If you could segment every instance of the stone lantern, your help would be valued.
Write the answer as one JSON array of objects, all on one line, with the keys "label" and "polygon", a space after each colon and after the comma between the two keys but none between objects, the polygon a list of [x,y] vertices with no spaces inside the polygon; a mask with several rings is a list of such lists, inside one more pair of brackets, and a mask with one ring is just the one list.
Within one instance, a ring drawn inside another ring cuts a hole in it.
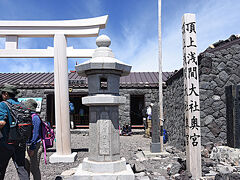
[{"label": "stone lantern", "polygon": [[125,64],[115,58],[110,47],[111,41],[109,37],[105,35],[102,35],[97,38],[96,43],[98,47],[95,51],[91,59],[74,67],[79,75],[87,77],[88,81],[88,89],[89,95],[82,98],[82,104],[89,106],[89,157],[84,159],[82,165],[81,163],[73,178],[75,179],[100,179],[117,179],[132,180],[134,179],[134,175],[130,165],[126,165],[126,159],[120,157],[120,147],[119,124],[119,117],[118,106],[125,103],[126,98],[119,95],[120,77],[128,75],[131,69],[131,66]]}]

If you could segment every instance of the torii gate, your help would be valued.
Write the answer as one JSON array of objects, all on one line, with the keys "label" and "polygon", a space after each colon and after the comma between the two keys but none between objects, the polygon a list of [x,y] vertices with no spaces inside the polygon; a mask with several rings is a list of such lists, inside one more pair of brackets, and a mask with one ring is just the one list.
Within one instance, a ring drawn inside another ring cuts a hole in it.
[{"label": "torii gate", "polygon": [[[56,152],[50,158],[50,163],[61,162],[74,162],[77,153],[72,153],[71,150],[70,127],[69,114],[69,103],[68,80],[68,65],[67,58],[91,58],[94,51],[94,49],[74,49],[71,47],[67,47],[67,37],[93,37],[98,36],[99,30],[105,28],[108,19],[108,15],[99,17],[86,19],[55,21],[0,21],[0,37],[6,37],[5,48],[0,50],[0,58],[54,58],[54,82],[55,100],[56,134]],[[54,47],[49,47],[46,49],[18,49],[18,37],[54,37]]]}]

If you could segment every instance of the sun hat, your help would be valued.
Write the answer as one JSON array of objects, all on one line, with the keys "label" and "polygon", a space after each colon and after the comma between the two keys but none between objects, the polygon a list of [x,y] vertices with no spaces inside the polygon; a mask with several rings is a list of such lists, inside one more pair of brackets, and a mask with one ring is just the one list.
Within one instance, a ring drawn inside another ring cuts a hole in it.
[{"label": "sun hat", "polygon": [[33,111],[36,111],[37,106],[37,102],[33,99],[28,99],[28,100],[24,102],[24,105],[28,108]]},{"label": "sun hat", "polygon": [[19,91],[16,86],[5,83],[6,84],[3,84],[2,88],[0,90],[2,92],[7,92],[12,94],[15,95],[19,94]]}]

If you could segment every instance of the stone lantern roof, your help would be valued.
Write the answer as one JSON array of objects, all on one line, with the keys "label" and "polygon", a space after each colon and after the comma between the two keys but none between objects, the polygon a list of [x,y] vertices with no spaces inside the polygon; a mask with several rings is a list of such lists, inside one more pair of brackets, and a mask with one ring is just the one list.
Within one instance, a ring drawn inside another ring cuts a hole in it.
[{"label": "stone lantern roof", "polygon": [[120,72],[121,74],[121,76],[126,76],[130,73],[131,67],[131,66],[124,63],[115,58],[115,57],[112,51],[109,47],[111,43],[111,41],[109,37],[105,35],[101,35],[96,39],[96,43],[98,47],[93,54],[92,59],[89,60],[81,64],[75,66],[76,71],[78,72],[79,76],[83,76],[86,77],[86,71],[91,70],[115,70]]}]

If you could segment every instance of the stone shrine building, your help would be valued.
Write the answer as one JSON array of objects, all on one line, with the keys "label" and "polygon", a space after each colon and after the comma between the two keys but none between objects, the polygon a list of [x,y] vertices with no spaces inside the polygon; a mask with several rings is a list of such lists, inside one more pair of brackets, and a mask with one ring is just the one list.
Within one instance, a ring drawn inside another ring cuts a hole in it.
[{"label": "stone shrine building", "polygon": [[[120,95],[127,98],[126,104],[119,106],[120,125],[127,124],[131,124],[136,127],[143,127],[142,108],[146,107],[153,102],[158,101],[158,72],[133,72],[129,75],[120,78]],[[0,85],[7,83],[16,85],[20,89],[21,93],[19,95],[20,98],[42,98],[40,115],[42,119],[47,121],[54,125],[55,125],[54,90],[54,73],[0,73]],[[87,96],[88,92],[88,83],[85,77],[81,77],[74,71],[69,72],[69,96],[70,100],[74,105],[74,111],[73,118],[74,124],[76,128],[81,128],[88,127],[89,121],[89,107],[82,104],[81,97]],[[169,78],[172,73],[168,72],[163,72],[163,83]]]}]

